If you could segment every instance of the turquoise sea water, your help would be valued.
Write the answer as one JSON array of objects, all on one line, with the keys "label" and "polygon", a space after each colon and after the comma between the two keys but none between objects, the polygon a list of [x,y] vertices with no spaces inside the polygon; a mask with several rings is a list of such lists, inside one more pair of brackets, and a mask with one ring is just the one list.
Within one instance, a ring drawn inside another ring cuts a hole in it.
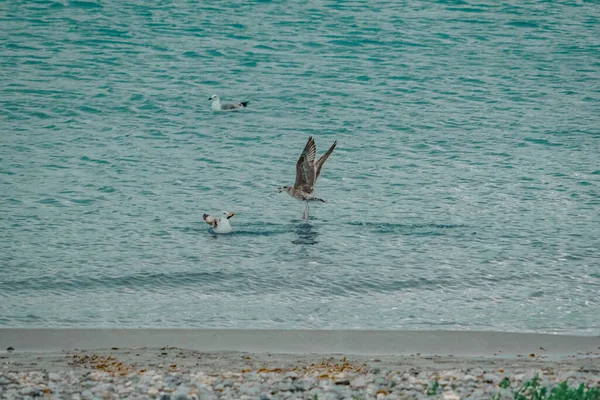
[{"label": "turquoise sea water", "polygon": [[[0,8],[0,327],[179,327],[498,330],[600,334],[600,8],[596,2],[328,1],[88,1],[4,1]],[[319,156],[337,139],[339,144],[323,169],[315,194],[328,202],[312,205],[310,223],[301,222],[303,204],[277,191],[277,186],[294,184],[296,161],[309,135],[315,136]],[[233,235],[211,235],[201,214],[235,211]],[[218,93],[224,102],[251,101],[247,110],[231,113],[212,113],[208,96]]]}]

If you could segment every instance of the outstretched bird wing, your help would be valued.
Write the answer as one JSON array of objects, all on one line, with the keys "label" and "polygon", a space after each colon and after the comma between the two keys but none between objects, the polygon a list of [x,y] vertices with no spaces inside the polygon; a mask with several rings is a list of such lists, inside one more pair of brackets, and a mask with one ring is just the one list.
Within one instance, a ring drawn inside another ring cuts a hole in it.
[{"label": "outstretched bird wing", "polygon": [[322,156],[319,159],[316,163],[316,168],[315,183],[318,178],[320,174],[321,170],[322,167],[325,162],[333,151],[336,146],[337,142],[337,140],[336,140],[326,153]]},{"label": "outstretched bird wing", "polygon": [[203,214],[203,218],[206,223],[210,225],[214,228],[216,227],[218,222],[217,219],[207,214]]},{"label": "outstretched bird wing", "polygon": [[299,189],[308,194],[312,193],[315,180],[315,167],[316,145],[312,136],[310,136],[297,162],[296,169],[296,180],[294,186],[295,189]]}]

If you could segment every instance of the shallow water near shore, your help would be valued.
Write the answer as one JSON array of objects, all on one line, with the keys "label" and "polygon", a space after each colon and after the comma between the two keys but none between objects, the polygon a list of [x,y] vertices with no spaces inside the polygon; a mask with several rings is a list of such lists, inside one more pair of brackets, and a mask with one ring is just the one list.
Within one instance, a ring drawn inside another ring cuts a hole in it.
[{"label": "shallow water near shore", "polygon": [[[521,5],[443,1],[428,3],[385,2],[218,2],[206,7],[192,2],[14,1],[0,7],[0,70],[3,76],[0,93],[0,327],[139,327],[492,330],[600,334],[600,120],[599,63],[600,9],[591,3]],[[337,139],[338,146],[324,167],[315,192],[328,203],[311,205],[311,221],[300,221],[304,205],[276,189],[294,183],[295,163],[309,135],[315,136],[318,157]],[[211,234],[201,215],[224,210],[235,211],[232,235]],[[208,96],[218,93],[223,102],[250,101],[248,109],[230,113],[213,113]]]}]

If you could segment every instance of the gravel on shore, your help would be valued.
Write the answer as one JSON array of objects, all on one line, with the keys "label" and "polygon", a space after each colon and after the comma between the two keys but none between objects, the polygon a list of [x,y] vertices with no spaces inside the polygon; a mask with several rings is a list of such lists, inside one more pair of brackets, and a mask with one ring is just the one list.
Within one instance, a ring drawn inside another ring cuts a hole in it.
[{"label": "gravel on shore", "polygon": [[40,398],[103,399],[337,399],[490,399],[512,399],[524,383],[538,376],[541,385],[551,388],[564,381],[573,387],[583,384],[589,388],[600,388],[600,363],[597,357],[562,361],[542,360],[464,359],[448,357],[355,357],[311,355],[301,356],[222,352],[203,353],[175,348],[157,349],[115,349],[103,351],[74,351],[55,354],[16,353],[0,355],[0,399]]}]

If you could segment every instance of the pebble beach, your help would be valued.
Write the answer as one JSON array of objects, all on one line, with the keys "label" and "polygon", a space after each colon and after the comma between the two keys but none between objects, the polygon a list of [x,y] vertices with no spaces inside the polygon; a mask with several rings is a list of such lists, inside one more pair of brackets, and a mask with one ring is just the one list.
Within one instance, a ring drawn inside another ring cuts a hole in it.
[{"label": "pebble beach", "polygon": [[470,358],[446,356],[352,356],[315,354],[311,355],[229,352],[203,352],[168,347],[163,348],[80,350],[44,353],[28,352],[7,352],[0,355],[0,399],[40,398],[73,399],[368,399],[514,399],[516,393],[531,394],[523,385],[537,378],[538,389],[546,386],[548,391],[565,381],[571,389],[583,384],[588,390],[600,387],[600,363],[597,355],[573,356],[551,360],[534,356],[507,358]]}]

